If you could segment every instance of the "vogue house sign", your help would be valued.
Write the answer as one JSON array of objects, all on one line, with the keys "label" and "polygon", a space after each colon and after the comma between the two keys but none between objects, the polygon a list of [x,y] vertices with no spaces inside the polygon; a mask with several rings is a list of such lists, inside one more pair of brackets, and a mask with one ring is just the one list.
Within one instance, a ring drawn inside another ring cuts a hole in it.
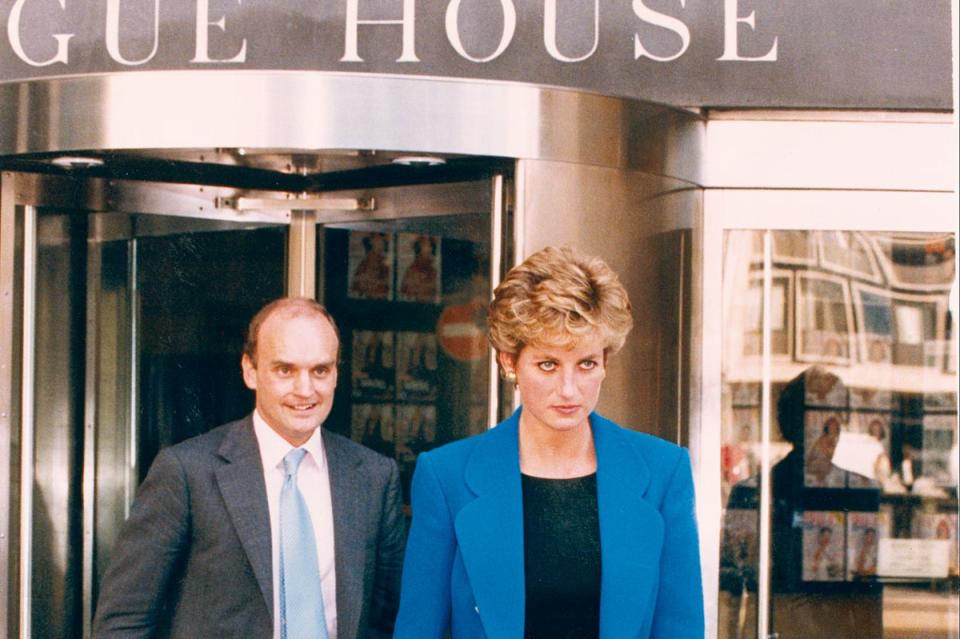
[{"label": "vogue house sign", "polygon": [[869,0],[795,2],[786,0],[447,0],[49,0],[0,0],[0,81],[137,70],[250,69],[362,72],[495,79],[558,85],[689,106],[835,106],[905,108],[950,108],[950,0],[916,0],[879,3]]}]

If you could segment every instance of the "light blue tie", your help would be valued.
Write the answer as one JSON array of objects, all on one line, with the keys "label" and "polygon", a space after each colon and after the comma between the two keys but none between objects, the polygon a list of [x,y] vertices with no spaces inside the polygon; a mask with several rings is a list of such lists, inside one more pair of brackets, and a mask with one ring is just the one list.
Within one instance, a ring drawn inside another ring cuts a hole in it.
[{"label": "light blue tie", "polygon": [[297,485],[296,479],[299,466],[306,453],[301,447],[290,451],[284,458],[284,479],[280,496],[280,639],[329,639],[326,625],[315,537],[306,503]]}]

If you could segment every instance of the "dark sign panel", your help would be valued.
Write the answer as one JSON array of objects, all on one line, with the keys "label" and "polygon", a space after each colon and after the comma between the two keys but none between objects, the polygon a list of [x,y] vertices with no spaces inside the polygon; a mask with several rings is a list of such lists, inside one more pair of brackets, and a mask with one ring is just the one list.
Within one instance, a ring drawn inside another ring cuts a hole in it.
[{"label": "dark sign panel", "polygon": [[244,69],[310,70],[418,75],[505,80],[564,86],[685,106],[841,107],[947,109],[951,106],[951,21],[949,0],[501,0],[89,0],[0,0],[0,81],[135,70]]}]

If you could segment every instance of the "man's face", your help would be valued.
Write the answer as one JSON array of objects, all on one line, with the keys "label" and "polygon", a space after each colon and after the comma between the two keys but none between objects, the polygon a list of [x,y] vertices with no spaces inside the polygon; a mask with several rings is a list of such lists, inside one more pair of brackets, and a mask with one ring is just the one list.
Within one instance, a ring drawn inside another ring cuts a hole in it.
[{"label": "man's face", "polygon": [[257,341],[256,364],[245,354],[242,360],[243,377],[246,386],[256,392],[256,408],[267,424],[292,445],[299,446],[308,440],[316,428],[320,426],[330,413],[337,380],[337,359],[339,344],[335,331],[327,319],[316,313],[295,316],[280,310],[267,318],[260,328]]}]

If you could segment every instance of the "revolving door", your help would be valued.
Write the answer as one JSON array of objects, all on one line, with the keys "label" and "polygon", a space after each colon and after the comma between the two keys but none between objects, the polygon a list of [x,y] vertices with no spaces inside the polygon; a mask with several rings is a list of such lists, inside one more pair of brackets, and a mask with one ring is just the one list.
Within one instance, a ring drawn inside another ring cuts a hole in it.
[{"label": "revolving door", "polygon": [[492,272],[502,260],[504,164],[475,163],[453,181],[430,182],[418,168],[364,181],[356,176],[310,196],[245,189],[240,185],[182,184],[189,175],[166,175],[165,182],[19,172],[2,174],[15,200],[4,199],[3,242],[15,254],[13,285],[21,314],[4,309],[20,333],[14,348],[23,383],[9,395],[22,427],[11,453],[19,528],[10,568],[19,584],[20,635],[35,637],[88,636],[100,581],[136,490],[158,450],[251,412],[254,396],[242,383],[239,362],[247,322],[261,305],[284,294],[305,295],[325,301],[337,319],[344,344],[335,409],[325,426],[397,459],[408,482],[418,452],[487,427],[499,393],[491,394],[489,361],[476,301],[489,298]]}]

